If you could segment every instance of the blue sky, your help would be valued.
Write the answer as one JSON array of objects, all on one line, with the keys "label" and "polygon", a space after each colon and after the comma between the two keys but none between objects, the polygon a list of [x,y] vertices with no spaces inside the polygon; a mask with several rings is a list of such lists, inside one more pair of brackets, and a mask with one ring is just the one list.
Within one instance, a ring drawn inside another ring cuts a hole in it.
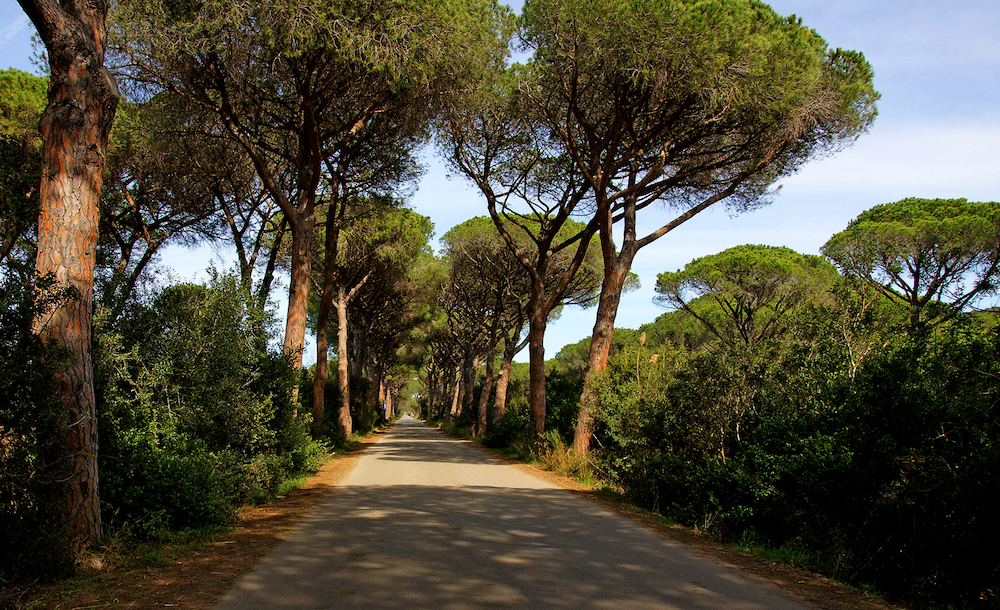
[{"label": "blue sky", "polygon": [[[616,326],[635,328],[658,317],[664,310],[652,302],[657,273],[679,269],[693,259],[737,245],[753,243],[786,246],[804,253],[818,254],[823,243],[866,208],[908,197],[953,198],[987,201],[1000,201],[1000,3],[996,0],[964,0],[955,4],[934,0],[894,0],[888,3],[859,0],[775,0],[769,4],[781,15],[797,14],[832,46],[862,51],[875,69],[875,86],[882,94],[875,126],[849,149],[807,165],[799,173],[780,182],[781,188],[769,207],[732,218],[721,208],[707,211],[638,253],[633,269],[639,276],[643,288],[623,297]],[[412,208],[434,220],[438,236],[468,218],[487,213],[479,193],[458,179],[447,179],[441,163],[428,154],[428,171],[411,201]],[[0,66],[31,70],[30,25],[15,2],[5,2],[0,9]],[[596,310],[568,310],[548,328],[546,356],[553,357],[560,347],[589,336]],[[182,277],[190,277],[205,267],[208,258],[226,260],[224,251],[171,249],[162,260]],[[641,222],[648,232],[669,218],[665,212],[653,211]]]}]

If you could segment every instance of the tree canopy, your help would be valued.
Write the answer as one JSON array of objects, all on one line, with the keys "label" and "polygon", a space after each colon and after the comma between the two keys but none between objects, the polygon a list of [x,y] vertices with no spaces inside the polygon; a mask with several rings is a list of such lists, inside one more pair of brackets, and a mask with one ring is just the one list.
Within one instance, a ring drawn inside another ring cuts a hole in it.
[{"label": "tree canopy", "polygon": [[[876,206],[862,213],[843,231],[833,236],[822,248],[822,252],[837,264],[844,274],[859,278],[875,287],[885,296],[909,309],[912,329],[943,319],[944,314],[960,311],[976,302],[980,298],[996,294],[1000,275],[1000,202],[971,202],[964,199],[930,199],[908,198],[896,202]],[[937,308],[935,304],[945,305],[944,309]]]},{"label": "tree canopy", "polygon": [[[773,338],[780,333],[787,314],[809,296],[815,299],[837,278],[834,267],[818,256],[800,254],[788,248],[759,245],[744,245],[728,249],[720,253],[699,258],[687,264],[682,271],[659,273],[656,286],[658,302],[682,309],[694,317],[724,343],[750,345]],[[716,306],[706,306],[705,299]],[[694,302],[702,298],[700,306]]]},{"label": "tree canopy", "polygon": [[[594,374],[606,368],[613,327],[624,281],[637,252],[717,202],[739,212],[767,204],[771,183],[814,158],[852,143],[875,120],[878,95],[872,87],[873,71],[860,52],[828,48],[826,42],[797,18],[780,16],[763,2],[739,0],[638,0],[529,0],[523,9],[522,38],[535,53],[530,68],[536,79],[527,94],[559,150],[571,160],[576,174],[592,189],[605,269],[589,364]],[[637,214],[659,201],[671,212],[661,225],[644,236],[638,234]],[[581,425],[574,444],[581,453],[589,447],[588,391],[584,395]],[[615,224],[623,226],[617,246],[613,238]]]},{"label": "tree canopy", "polygon": [[[41,177],[41,143],[37,128],[40,115],[46,107],[48,79],[36,76],[14,69],[0,71],[0,261],[6,262],[7,257],[17,251],[17,243],[32,233],[38,216],[38,189]],[[21,263],[25,265],[30,257],[29,252],[20,252]]]}]

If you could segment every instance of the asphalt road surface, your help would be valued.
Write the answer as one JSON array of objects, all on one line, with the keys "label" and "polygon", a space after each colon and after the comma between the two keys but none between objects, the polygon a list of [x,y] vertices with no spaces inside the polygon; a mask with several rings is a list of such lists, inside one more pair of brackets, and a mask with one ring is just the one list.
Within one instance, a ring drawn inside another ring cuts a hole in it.
[{"label": "asphalt road surface", "polygon": [[272,554],[237,584],[216,607],[220,609],[271,608],[322,609],[480,609],[487,608],[804,610],[815,607],[769,585],[692,554],[687,548],[512,466],[502,464],[476,449],[449,438],[411,418],[403,417],[381,441],[367,449],[354,469],[324,503],[291,534]]}]

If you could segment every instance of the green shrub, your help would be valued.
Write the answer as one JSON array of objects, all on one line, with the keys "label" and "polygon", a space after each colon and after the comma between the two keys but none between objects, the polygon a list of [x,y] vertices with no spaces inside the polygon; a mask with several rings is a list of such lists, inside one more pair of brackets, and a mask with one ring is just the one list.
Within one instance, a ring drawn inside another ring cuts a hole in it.
[{"label": "green shrub", "polygon": [[59,445],[58,437],[65,421],[53,381],[53,372],[66,365],[65,354],[55,347],[45,345],[32,333],[31,326],[36,313],[53,300],[72,298],[71,293],[50,291],[52,281],[38,280],[38,289],[18,275],[5,273],[0,280],[0,583],[17,578],[44,577],[70,569],[72,557],[66,532],[50,519],[55,503],[61,501],[66,475],[58,466],[60,456],[51,451]]},{"label": "green shrub", "polygon": [[502,418],[496,422],[492,423],[487,426],[483,442],[486,447],[495,448],[503,448],[510,447],[518,437],[524,434],[530,424],[530,411],[525,403],[511,402],[507,407]]},{"label": "green shrub", "polygon": [[770,549],[794,549],[797,557],[840,578],[917,604],[987,608],[996,606],[1000,564],[992,550],[1000,543],[1000,526],[993,516],[1000,499],[1000,414],[995,405],[1000,392],[1000,332],[959,320],[917,338],[895,333],[886,321],[870,318],[859,325],[836,311],[801,319],[797,332],[780,343],[737,349],[714,346],[690,355],[678,369],[658,377],[634,350],[623,350],[599,381],[599,455],[602,470],[628,497],[677,521],[735,540],[751,538]]},{"label": "green shrub", "polygon": [[95,351],[95,372],[102,435],[100,461],[103,502],[111,524],[140,524],[139,533],[155,536],[159,530],[209,527],[230,522],[234,509],[247,502],[260,502],[274,495],[285,477],[315,465],[324,448],[308,439],[305,422],[293,417],[292,388],[297,376],[284,355],[272,348],[271,316],[258,308],[231,275],[215,275],[207,286],[187,284],[164,288],[149,305],[136,304],[111,329],[102,324]]}]

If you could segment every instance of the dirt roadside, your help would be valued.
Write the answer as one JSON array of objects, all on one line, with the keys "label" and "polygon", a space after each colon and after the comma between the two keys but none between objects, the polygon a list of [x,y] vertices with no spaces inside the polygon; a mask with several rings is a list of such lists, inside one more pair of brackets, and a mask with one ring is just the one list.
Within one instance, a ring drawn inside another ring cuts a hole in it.
[{"label": "dirt roadside", "polygon": [[[94,578],[84,579],[85,583],[72,591],[56,595],[57,588],[42,589],[33,595],[34,603],[24,598],[17,607],[69,610],[178,608],[188,610],[207,610],[276,546],[311,509],[325,498],[344,476],[352,470],[366,447],[380,439],[382,434],[374,434],[357,450],[330,460],[302,487],[266,506],[246,508],[239,512],[237,528],[165,565],[119,572],[112,570]],[[573,480],[555,473],[498,456],[491,455],[561,486],[577,495],[636,521],[660,534],[688,545],[698,554],[738,569],[790,591],[827,610],[899,610],[903,607],[859,595],[849,588],[807,571],[772,563],[765,559],[731,549],[688,530],[666,524],[652,516],[598,495]]]}]

